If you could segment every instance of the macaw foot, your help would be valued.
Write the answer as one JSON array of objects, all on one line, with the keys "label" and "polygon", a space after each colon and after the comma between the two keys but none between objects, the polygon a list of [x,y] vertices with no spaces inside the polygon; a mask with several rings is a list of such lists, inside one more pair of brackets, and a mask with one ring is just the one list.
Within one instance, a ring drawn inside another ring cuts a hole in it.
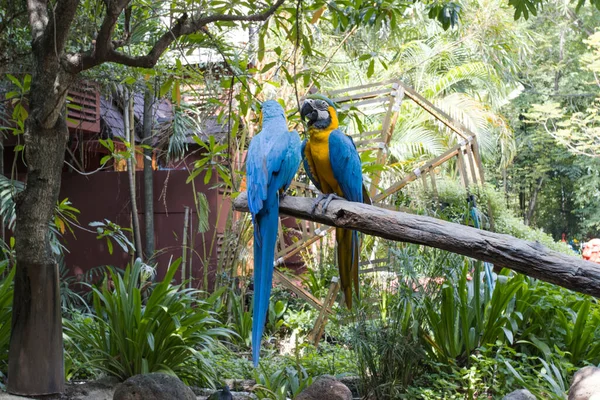
[{"label": "macaw foot", "polygon": [[316,198],[314,203],[311,209],[311,214],[314,215],[316,211],[316,209],[321,202],[327,198],[327,195],[322,193],[319,193],[318,197]]},{"label": "macaw foot", "polygon": [[325,214],[328,208],[328,207],[332,200],[345,200],[344,198],[333,193],[332,193],[327,196],[327,197],[324,204],[322,206],[322,212]]},{"label": "macaw foot", "polygon": [[323,193],[319,194],[311,210],[311,214],[315,214],[316,209],[320,203],[324,203],[321,206],[322,213],[325,213],[327,210],[329,205],[332,200],[344,200],[344,198],[333,193],[327,194],[321,194]]}]

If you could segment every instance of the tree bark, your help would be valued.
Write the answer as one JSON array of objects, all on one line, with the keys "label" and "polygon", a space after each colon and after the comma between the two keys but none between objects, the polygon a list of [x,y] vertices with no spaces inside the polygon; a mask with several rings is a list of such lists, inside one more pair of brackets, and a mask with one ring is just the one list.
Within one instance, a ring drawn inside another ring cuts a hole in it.
[{"label": "tree bark", "polygon": [[531,225],[531,223],[537,202],[537,198],[540,191],[542,187],[544,179],[544,177],[540,177],[538,180],[538,183],[534,190],[529,202],[526,213],[524,222],[527,226]]},{"label": "tree bark", "polygon": [[[144,195],[145,227],[145,240],[144,253],[147,260],[152,259],[155,249],[154,231],[153,182],[153,175],[152,162],[153,152],[150,147],[144,150],[143,174],[144,178]],[[144,99],[143,134],[143,143],[148,146],[152,147],[152,126],[153,122],[152,107],[154,99],[152,91],[146,87]]]},{"label": "tree bark", "polygon": [[15,232],[17,264],[15,279],[11,336],[9,353],[8,390],[12,394],[35,395],[59,393],[64,390],[63,348],[58,265],[51,250],[48,225],[53,215],[60,188],[61,174],[68,131],[65,119],[61,116],[54,127],[49,129],[42,127],[35,118],[29,118],[25,139],[26,158],[28,165],[27,186],[16,200],[16,227]]},{"label": "tree bark", "polygon": [[[530,242],[507,235],[482,230],[429,217],[393,211],[369,205],[343,201],[332,201],[326,213],[321,213],[319,208],[314,215],[310,212],[315,199],[309,198],[286,196],[280,203],[280,213],[287,215],[339,227],[347,228],[388,239],[429,246],[449,251],[512,269],[523,274],[573,290],[600,298],[600,265],[551,250],[537,242]],[[234,208],[239,211],[248,211],[247,202],[247,195],[244,191],[234,201]]]}]

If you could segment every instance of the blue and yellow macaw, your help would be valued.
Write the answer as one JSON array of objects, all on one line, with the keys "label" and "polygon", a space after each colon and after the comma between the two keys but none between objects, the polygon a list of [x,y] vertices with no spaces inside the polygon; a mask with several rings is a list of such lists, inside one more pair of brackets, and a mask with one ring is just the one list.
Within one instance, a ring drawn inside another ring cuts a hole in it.
[{"label": "blue and yellow macaw", "polygon": [[262,103],[261,116],[262,130],[252,138],[247,154],[247,183],[248,203],[254,227],[254,295],[252,337],[252,346],[254,367],[258,365],[262,337],[270,300],[274,263],[274,256],[278,230],[279,200],[289,186],[299,167],[300,161],[300,138],[296,131],[289,131],[283,108],[274,99]]},{"label": "blue and yellow macaw", "polygon": [[[303,158],[304,167],[310,179],[321,193],[314,205],[313,212],[319,203],[326,201],[322,204],[322,208],[325,212],[328,205],[334,198],[343,198],[349,201],[371,203],[363,184],[361,161],[355,146],[353,140],[338,129],[339,123],[334,103],[329,99],[320,95],[311,95],[306,98],[301,108],[301,117],[307,121],[308,126],[309,138],[302,143],[301,151]],[[352,282],[357,294],[359,293],[358,282],[359,243],[358,232],[340,228],[336,228],[336,238],[338,246],[338,266],[342,288],[348,308],[352,308]]]}]

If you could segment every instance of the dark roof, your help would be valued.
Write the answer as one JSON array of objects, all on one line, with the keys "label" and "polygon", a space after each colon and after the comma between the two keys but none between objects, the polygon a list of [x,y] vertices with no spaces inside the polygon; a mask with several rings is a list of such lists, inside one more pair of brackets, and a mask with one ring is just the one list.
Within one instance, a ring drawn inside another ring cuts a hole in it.
[{"label": "dark roof", "polygon": [[[122,101],[114,96],[100,96],[101,135],[106,138],[121,138],[126,139],[124,132],[124,123],[122,107]],[[193,136],[197,135],[204,141],[208,140],[209,136],[214,136],[217,142],[222,142],[226,139],[228,131],[227,123],[220,123],[216,116],[207,116],[202,118],[196,129],[190,128],[187,133],[187,143],[194,143]],[[156,132],[162,132],[163,135],[172,130],[166,129],[172,122],[174,117],[173,104],[169,101],[165,99],[154,103],[153,108]],[[144,97],[142,93],[134,93],[135,139],[137,143],[141,142]],[[157,143],[168,139],[167,138],[155,137]]]}]

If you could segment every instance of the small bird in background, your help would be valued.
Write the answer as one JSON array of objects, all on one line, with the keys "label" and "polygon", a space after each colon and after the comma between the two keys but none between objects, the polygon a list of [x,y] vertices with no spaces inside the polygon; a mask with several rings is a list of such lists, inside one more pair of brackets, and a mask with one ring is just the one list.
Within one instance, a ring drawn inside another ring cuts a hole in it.
[{"label": "small bird in background", "polygon": [[207,400],[232,400],[233,398],[228,385],[225,385],[222,390],[217,391],[213,393],[209,396]]},{"label": "small bird in background", "polygon": [[284,110],[278,102],[270,99],[262,104],[260,117],[262,128],[260,132],[252,138],[247,154],[247,181],[248,203],[254,227],[254,297],[252,331],[252,347],[254,367],[258,365],[262,337],[269,305],[273,276],[275,247],[278,233],[279,201],[289,186],[298,170],[301,159],[300,152],[300,139],[297,131],[289,131]]},{"label": "small bird in background", "polygon": [[[371,204],[370,198],[363,184],[361,161],[353,140],[339,129],[339,123],[335,104],[325,96],[319,95],[309,95],[305,100],[301,108],[301,117],[307,121],[309,137],[302,144],[301,150],[304,167],[310,179],[321,193],[318,197],[313,207],[313,214],[317,206],[322,203],[321,207],[324,213],[330,202],[335,199],[344,199],[350,201]],[[341,288],[344,294],[347,307],[352,309],[352,285],[359,294],[358,280],[359,243],[358,232],[341,228],[336,228],[336,239],[338,246],[338,265]]]}]

